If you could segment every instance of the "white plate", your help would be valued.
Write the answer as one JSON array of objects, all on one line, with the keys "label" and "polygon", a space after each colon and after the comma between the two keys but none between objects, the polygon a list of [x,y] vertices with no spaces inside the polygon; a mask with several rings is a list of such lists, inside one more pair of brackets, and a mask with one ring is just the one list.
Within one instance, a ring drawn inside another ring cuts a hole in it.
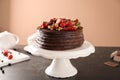
[{"label": "white plate", "polygon": [[[21,53],[13,50],[9,50],[12,52],[13,57],[14,58],[10,60],[2,54],[2,51],[0,51],[0,67],[5,66],[7,66],[9,63],[12,64],[20,62],[27,60],[31,59],[29,58],[31,57],[23,53]],[[3,61],[4,62],[1,61],[2,59]]]},{"label": "white plate", "polygon": [[53,59],[57,57],[58,58],[73,58],[84,57],[90,55],[90,54],[95,52],[95,48],[94,47],[90,42],[86,41],[84,41],[83,45],[80,47],[74,49],[59,51],[52,50],[48,50],[40,48],[39,48],[33,45],[28,45],[24,47],[24,51],[25,50],[29,52],[33,55],[38,56],[42,56],[46,58]]}]

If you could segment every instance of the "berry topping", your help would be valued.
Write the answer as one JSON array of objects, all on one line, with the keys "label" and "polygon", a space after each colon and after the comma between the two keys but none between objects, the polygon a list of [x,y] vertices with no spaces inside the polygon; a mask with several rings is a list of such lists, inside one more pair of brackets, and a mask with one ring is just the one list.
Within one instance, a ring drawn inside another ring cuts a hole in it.
[{"label": "berry topping", "polygon": [[60,25],[60,27],[64,28],[66,25],[64,22],[61,22]]},{"label": "berry topping", "polygon": [[54,30],[56,29],[56,25],[54,23],[52,26],[53,31]]},{"label": "berry topping", "polygon": [[73,20],[64,18],[60,18],[56,19],[58,18],[53,18],[52,20],[51,18],[49,22],[44,21],[40,27],[40,28],[44,29],[55,30],[61,31],[59,30],[65,30],[66,32],[66,30],[70,31],[74,31],[78,29],[80,26],[81,28],[80,23],[78,19]]},{"label": "berry topping", "polygon": [[47,28],[48,24],[47,22],[43,22],[43,25],[42,23],[41,28]]},{"label": "berry topping", "polygon": [[73,27],[73,25],[71,21],[67,21],[66,24],[66,26]]}]

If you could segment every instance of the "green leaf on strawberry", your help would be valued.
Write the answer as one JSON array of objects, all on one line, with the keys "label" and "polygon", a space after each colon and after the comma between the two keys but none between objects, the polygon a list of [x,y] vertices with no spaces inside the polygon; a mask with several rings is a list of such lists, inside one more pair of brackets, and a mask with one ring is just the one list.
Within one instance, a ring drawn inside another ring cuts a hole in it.
[{"label": "green leaf on strawberry", "polygon": [[80,26],[80,22],[79,21],[76,25],[75,23],[76,26]]}]

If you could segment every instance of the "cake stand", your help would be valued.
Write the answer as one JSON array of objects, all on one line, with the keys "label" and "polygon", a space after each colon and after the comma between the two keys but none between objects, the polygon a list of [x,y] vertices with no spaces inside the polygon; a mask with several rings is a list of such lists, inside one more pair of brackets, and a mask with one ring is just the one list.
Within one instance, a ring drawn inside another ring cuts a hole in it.
[{"label": "cake stand", "polygon": [[38,48],[32,45],[27,45],[29,46],[24,47],[25,50],[31,52],[31,54],[35,55],[36,56],[41,56],[48,59],[53,59],[51,64],[46,68],[45,73],[50,76],[58,78],[62,78],[71,77],[77,74],[77,69],[71,64],[70,59],[75,59],[81,57],[85,57],[89,55],[90,55],[90,54],[95,52],[95,48],[94,47],[90,42],[86,41],[84,41],[83,45],[80,47],[73,49],[69,50],[59,51],[48,50],[40,48]]}]

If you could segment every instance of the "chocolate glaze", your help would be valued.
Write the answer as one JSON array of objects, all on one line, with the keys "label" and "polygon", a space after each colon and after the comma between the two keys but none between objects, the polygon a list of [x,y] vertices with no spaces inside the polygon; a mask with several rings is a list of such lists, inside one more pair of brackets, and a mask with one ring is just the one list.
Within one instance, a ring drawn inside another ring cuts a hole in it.
[{"label": "chocolate glaze", "polygon": [[83,44],[84,40],[83,29],[83,27],[78,28],[77,30],[73,31],[65,31],[61,30],[61,31],[52,30],[37,28],[37,29],[39,32],[39,34],[35,41],[36,41],[37,45],[42,48],[50,50],[64,50],[71,49],[79,47]]}]

